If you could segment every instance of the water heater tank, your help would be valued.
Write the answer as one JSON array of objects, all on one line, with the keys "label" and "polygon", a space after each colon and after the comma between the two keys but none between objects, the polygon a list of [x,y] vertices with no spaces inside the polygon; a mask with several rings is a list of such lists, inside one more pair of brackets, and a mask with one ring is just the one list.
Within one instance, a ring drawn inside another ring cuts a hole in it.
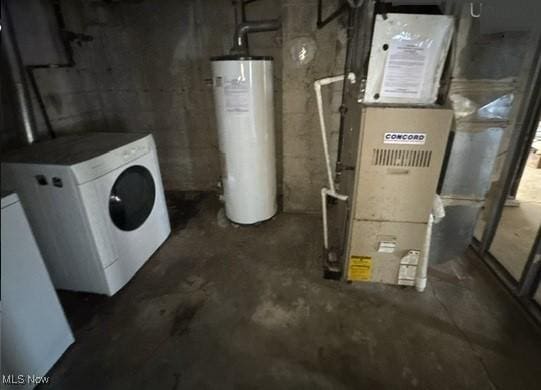
[{"label": "water heater tank", "polygon": [[241,224],[251,224],[270,219],[277,211],[276,196],[276,172],[273,100],[272,57],[255,57],[225,56],[212,58],[213,86],[218,133],[226,216],[233,222]]}]

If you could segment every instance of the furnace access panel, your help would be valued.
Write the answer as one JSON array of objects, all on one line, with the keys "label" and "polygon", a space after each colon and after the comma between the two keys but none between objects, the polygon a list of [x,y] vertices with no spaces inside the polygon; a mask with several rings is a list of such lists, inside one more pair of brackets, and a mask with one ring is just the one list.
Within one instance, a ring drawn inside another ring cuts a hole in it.
[{"label": "furnace access panel", "polygon": [[413,286],[418,262],[424,244],[428,220],[441,169],[453,115],[452,110],[443,108],[417,108],[374,106],[365,106],[362,111],[361,132],[354,189],[352,196],[352,208],[346,257],[346,279],[354,281],[369,281]]}]

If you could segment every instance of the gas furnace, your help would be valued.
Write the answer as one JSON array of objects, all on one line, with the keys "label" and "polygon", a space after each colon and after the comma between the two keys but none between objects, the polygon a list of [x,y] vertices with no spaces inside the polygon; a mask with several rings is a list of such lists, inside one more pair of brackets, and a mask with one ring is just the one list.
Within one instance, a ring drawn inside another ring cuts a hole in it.
[{"label": "gas furnace", "polygon": [[418,107],[363,106],[354,186],[350,200],[351,208],[347,240],[345,277],[350,281],[368,281],[413,286],[427,235],[427,229],[453,116],[452,110],[444,108]]}]

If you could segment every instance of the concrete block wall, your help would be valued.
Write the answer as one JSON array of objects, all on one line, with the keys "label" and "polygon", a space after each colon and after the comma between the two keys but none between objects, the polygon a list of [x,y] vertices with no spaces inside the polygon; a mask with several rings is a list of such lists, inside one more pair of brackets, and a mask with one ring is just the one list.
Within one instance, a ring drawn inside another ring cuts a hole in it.
[{"label": "concrete block wall", "polygon": [[[59,135],[85,131],[151,131],[155,137],[165,188],[172,190],[213,190],[220,176],[218,147],[212,93],[210,57],[227,54],[232,45],[234,26],[234,11],[230,0],[159,0],[123,1],[65,0],[60,2],[67,30],[92,36],[92,42],[72,43],[76,66],[72,68],[48,68],[35,70],[36,79],[55,133]],[[65,54],[58,46],[58,35],[36,33],[50,28],[51,12],[41,0],[25,0],[16,7],[14,24],[18,27],[17,33],[25,64],[44,63],[65,61]],[[274,56],[276,124],[278,161],[281,161],[282,89],[281,77],[282,33],[278,32],[250,34],[250,47],[252,55],[269,55]],[[276,18],[281,16],[281,2],[265,0],[247,5],[246,12],[249,20]],[[31,18],[44,25],[37,28],[23,18],[25,11],[40,9]],[[46,134],[44,121],[36,104],[35,110],[40,134]],[[34,46],[41,47],[38,54],[25,49]],[[277,168],[281,184],[281,162]]]},{"label": "concrete block wall", "polygon": [[[283,134],[283,202],[285,211],[320,212],[320,188],[326,184],[326,176],[318,116],[313,83],[316,79],[343,73],[346,45],[346,33],[343,19],[337,19],[319,31],[316,27],[317,15],[317,0],[302,1],[284,0],[282,6],[283,66],[282,70],[283,96],[282,130]],[[329,133],[329,144],[333,147],[332,152],[335,157],[336,152],[339,116],[338,111],[341,99],[341,83],[325,88],[323,96],[326,113],[326,122]],[[301,39],[308,40],[317,46],[316,52],[311,62],[301,66],[295,59],[294,52]],[[338,2],[325,2],[324,16],[330,14],[336,7]]]},{"label": "concrete block wall", "polygon": [[[213,110],[210,62],[210,56],[223,54],[230,48],[233,30],[233,14],[229,1],[203,0],[175,1],[101,2],[80,0],[62,2],[68,30],[90,34],[94,41],[74,46],[76,69],[70,71],[78,74],[79,79],[68,83],[70,91],[62,91],[58,80],[42,78],[40,83],[56,131],[61,133],[73,131],[97,130],[116,131],[151,131],[155,137],[165,188],[172,190],[208,190],[214,188],[220,174]],[[86,83],[87,75],[91,82]]]},{"label": "concrete block wall", "polygon": [[[38,69],[34,72],[54,130],[58,135],[86,131],[152,131],[156,140],[165,188],[171,190],[212,190],[220,175],[209,57],[227,53],[231,46],[234,27],[234,15],[230,0],[152,0],[126,1],[62,0],[61,5],[67,30],[92,36],[91,42],[72,43],[76,66],[72,68],[52,68]],[[317,1],[261,0],[246,6],[247,20],[282,18],[281,31],[250,34],[249,41],[251,54],[274,56],[275,109],[279,192],[283,193],[283,206],[286,211],[319,212],[319,191],[326,179],[313,85],[314,79],[342,73],[346,43],[344,21],[338,18],[321,30],[316,29]],[[65,53],[50,53],[57,45],[58,37],[37,36],[27,27],[17,32],[21,47],[29,47],[28,40],[35,40],[45,53],[26,55],[25,63],[65,58]],[[341,84],[336,84],[323,91],[332,153],[336,152]],[[311,63],[300,66],[294,61],[291,52],[299,38],[310,39],[318,48]],[[330,14],[340,1],[327,1],[323,14]],[[45,125],[36,106],[37,120],[41,133],[45,134]],[[37,20],[45,20],[50,30],[50,15],[34,15]],[[23,8],[41,0],[24,0]],[[48,41],[41,45],[40,38]]]},{"label": "concrete block wall", "polygon": [[[102,103],[99,89],[95,82],[93,71],[86,67],[76,67],[74,68],[41,68],[33,70],[36,81],[39,86],[41,95],[46,106],[48,115],[55,134],[60,135],[76,132],[87,131],[108,131],[102,107]],[[46,134],[44,119],[39,109],[35,106],[37,124],[41,129],[40,133]]]}]

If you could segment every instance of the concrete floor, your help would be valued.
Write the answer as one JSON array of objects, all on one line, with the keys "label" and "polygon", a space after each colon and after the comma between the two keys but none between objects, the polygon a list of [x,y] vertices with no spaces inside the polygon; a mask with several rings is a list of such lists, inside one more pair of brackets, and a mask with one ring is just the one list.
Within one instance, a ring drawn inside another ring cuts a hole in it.
[{"label": "concrete floor", "polygon": [[541,203],[541,168],[534,168],[526,166],[523,173],[519,186],[516,197],[519,201],[524,202],[534,202]]},{"label": "concrete floor", "polygon": [[420,294],[413,289],[371,284],[350,284],[322,279],[320,262],[321,244],[321,226],[319,216],[283,214],[257,227],[236,227],[224,224],[217,216],[220,206],[213,196],[168,194],[169,201],[178,206],[171,210],[174,233],[127,286],[112,298],[88,294],[62,293],[61,297],[77,339],[50,373],[52,383],[47,389],[356,389],[364,388],[485,389],[538,389],[541,354],[541,337],[512,299],[486,269],[474,259],[465,258],[430,269],[430,281],[426,293]]},{"label": "concrete floor", "polygon": [[501,262],[516,280],[520,279],[522,272],[527,261],[532,247],[535,241],[540,224],[541,218],[541,202],[537,203],[531,202],[520,202],[519,207],[505,207],[502,214],[501,220],[490,248],[490,253]]}]

